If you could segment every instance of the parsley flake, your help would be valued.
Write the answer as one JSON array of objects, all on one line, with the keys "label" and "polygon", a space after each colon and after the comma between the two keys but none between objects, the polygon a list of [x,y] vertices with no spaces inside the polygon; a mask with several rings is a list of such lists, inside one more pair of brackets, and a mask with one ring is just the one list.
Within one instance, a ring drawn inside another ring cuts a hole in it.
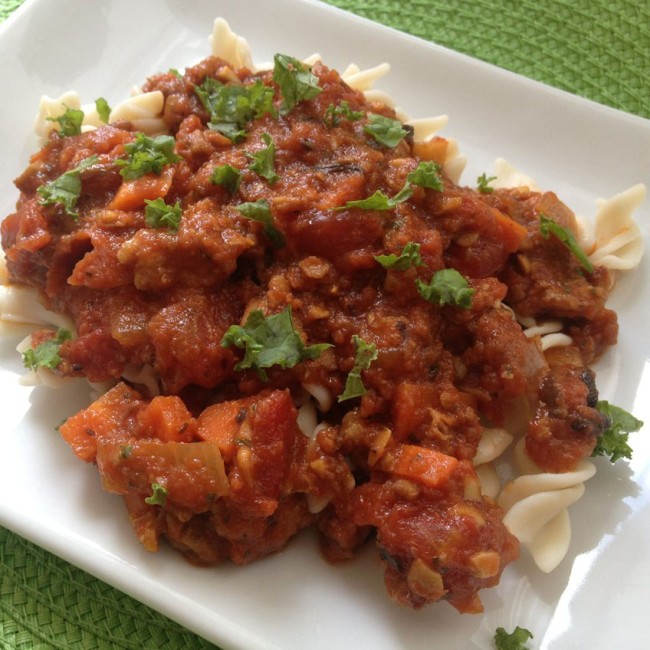
[{"label": "parsley flake", "polygon": [[65,341],[73,339],[71,333],[68,329],[61,328],[57,332],[55,336],[42,342],[34,348],[27,349],[22,354],[23,365],[30,370],[35,370],[41,368],[56,369],[62,360],[59,354],[60,345]]},{"label": "parsley flake", "polygon": [[525,644],[528,640],[533,638],[533,634],[529,630],[517,626],[513,632],[509,633],[502,627],[497,627],[494,637],[494,641],[496,650],[525,650],[528,648]]},{"label": "parsley flake", "polygon": [[82,172],[98,162],[98,156],[94,155],[83,160],[74,168],[66,172],[57,178],[39,187],[36,192],[41,196],[41,205],[61,205],[65,210],[66,214],[70,216],[74,219],[78,219],[79,215],[75,210],[77,202],[80,196],[82,187],[81,176]]},{"label": "parsley flake", "polygon": [[174,137],[169,135],[160,135],[152,138],[138,131],[134,141],[125,145],[125,149],[128,155],[127,159],[119,159],[114,162],[118,167],[122,167],[120,174],[127,180],[133,180],[149,173],[160,175],[164,166],[180,160],[179,156],[174,153],[175,141]]},{"label": "parsley flake", "polygon": [[243,326],[231,325],[221,340],[222,347],[234,346],[245,351],[243,359],[235,366],[235,370],[255,369],[264,381],[268,379],[265,369],[277,365],[283,368],[291,368],[303,361],[316,359],[331,345],[325,343],[306,346],[292,323],[291,306],[286,306],[280,313],[266,317],[260,309],[252,310]]},{"label": "parsley flake", "polygon": [[286,115],[297,105],[302,101],[314,98],[323,91],[318,85],[318,79],[307,65],[290,56],[278,53],[274,57],[273,81],[279,86],[282,99],[280,110],[280,115]]},{"label": "parsley flake", "polygon": [[325,111],[324,120],[325,124],[332,127],[339,125],[342,119],[346,119],[350,121],[356,121],[364,117],[365,113],[364,111],[355,111],[351,109],[348,102],[345,100],[338,105],[330,104]]},{"label": "parsley flake", "polygon": [[285,244],[284,234],[275,227],[272,213],[270,207],[269,201],[265,199],[260,199],[254,202],[248,202],[235,206],[242,216],[252,220],[263,224],[263,231],[275,248],[282,248]]},{"label": "parsley flake", "polygon": [[484,173],[477,178],[477,188],[479,192],[484,193],[494,193],[494,188],[490,186],[490,183],[495,180],[496,180],[497,176],[491,176],[489,177]]},{"label": "parsley flake", "polygon": [[231,194],[237,193],[241,180],[241,174],[240,170],[228,164],[225,164],[215,168],[209,180],[212,184],[222,186]]},{"label": "parsley flake", "polygon": [[95,107],[100,119],[104,124],[108,124],[111,111],[111,109],[106,99],[100,96],[95,102]]},{"label": "parsley flake", "polygon": [[267,113],[272,115],[276,113],[273,103],[273,88],[264,85],[261,80],[256,80],[254,84],[248,85],[228,85],[209,77],[199,86],[193,89],[210,115],[209,128],[218,131],[234,142],[239,142],[246,137],[245,127],[251,120],[260,118]]},{"label": "parsley flake", "polygon": [[361,372],[368,369],[373,361],[377,359],[378,355],[375,343],[368,344],[362,338],[355,334],[352,338],[355,349],[355,359],[353,368],[348,374],[343,392],[338,398],[339,402],[363,396],[367,391],[363,383]]},{"label": "parsley flake", "polygon": [[266,147],[253,154],[247,152],[247,156],[253,161],[249,168],[260,176],[268,181],[269,185],[275,184],[280,179],[275,170],[275,153],[276,149],[271,137],[268,133],[263,133],[262,138]]},{"label": "parsley flake", "polygon": [[409,133],[401,123],[397,120],[377,114],[371,114],[368,120],[368,124],[364,126],[364,131],[375,139],[379,143],[390,148],[394,148]]},{"label": "parsley flake", "polygon": [[81,134],[81,127],[84,117],[84,113],[81,109],[77,109],[66,107],[65,112],[60,116],[52,118],[47,118],[47,120],[58,123],[59,127],[58,131],[61,136],[71,136]]},{"label": "parsley flake", "polygon": [[557,238],[571,252],[583,269],[589,273],[593,272],[593,265],[582,248],[581,248],[572,232],[541,213],[540,218],[540,232],[545,239],[548,239],[551,234]]},{"label": "parsley flake", "polygon": [[419,279],[416,279],[416,285],[420,296],[429,302],[440,305],[452,305],[461,307],[467,309],[471,307],[472,297],[475,291],[469,285],[466,279],[456,269],[450,268],[438,271],[434,274],[428,285],[423,282]]},{"label": "parsley flake", "polygon": [[639,420],[623,409],[604,401],[597,402],[596,409],[607,418],[608,424],[607,428],[599,437],[592,456],[609,456],[612,464],[621,458],[632,459],[632,450],[628,443],[629,433],[638,431],[643,426],[643,422]]},{"label": "parsley flake", "polygon": [[177,200],[174,205],[167,204],[162,197],[154,200],[145,199],[146,206],[145,209],[145,221],[147,226],[155,228],[167,228],[173,231],[177,231],[179,227],[182,214],[180,200]]},{"label": "parsley flake", "polygon": [[410,268],[424,265],[420,253],[420,244],[412,242],[408,242],[403,248],[399,256],[392,253],[388,255],[381,255],[375,256],[376,261],[385,269],[393,269],[399,271],[404,271]]},{"label": "parsley flake", "polygon": [[159,505],[163,508],[165,506],[168,494],[168,492],[166,488],[158,483],[151,483],[152,495],[144,499],[148,505]]}]

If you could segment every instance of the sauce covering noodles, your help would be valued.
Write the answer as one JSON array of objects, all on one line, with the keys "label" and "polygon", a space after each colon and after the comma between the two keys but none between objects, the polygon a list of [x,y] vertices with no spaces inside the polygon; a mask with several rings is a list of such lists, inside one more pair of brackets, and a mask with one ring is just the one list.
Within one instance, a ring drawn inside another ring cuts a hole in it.
[{"label": "sauce covering noodles", "polygon": [[[1,318],[41,325],[19,348],[31,369],[28,384],[86,378],[100,396],[59,428],[78,458],[96,466],[104,488],[123,497],[135,533],[146,549],[156,551],[162,538],[196,564],[247,563],[283,548],[302,528],[317,527],[325,555],[333,561],[350,558],[361,545],[373,539],[385,566],[385,584],[392,599],[415,608],[444,599],[461,612],[481,612],[480,589],[494,585],[525,545],[541,569],[551,571],[565,556],[571,535],[567,507],[580,497],[596,466],[587,460],[608,423],[598,408],[592,363],[617,340],[617,318],[605,305],[617,271],[635,267],[643,253],[641,236],[630,216],[646,194],[640,184],[601,204],[592,233],[558,198],[500,159],[490,182],[475,188],[458,185],[465,161],[454,141],[437,135],[448,119],[408,120],[374,84],[389,68],[331,70],[317,54],[304,63],[282,54],[256,69],[247,42],[218,18],[211,40],[212,55],[184,71],[157,74],[102,118],[98,105],[83,106],[75,93],[42,100],[34,128],[44,144],[16,183],[21,195],[16,210],[1,223],[7,280],[0,292]],[[495,467],[513,446],[518,475],[503,487]],[[74,133],[64,133],[64,119],[73,109],[83,113]],[[579,256],[565,239],[580,241]]]}]

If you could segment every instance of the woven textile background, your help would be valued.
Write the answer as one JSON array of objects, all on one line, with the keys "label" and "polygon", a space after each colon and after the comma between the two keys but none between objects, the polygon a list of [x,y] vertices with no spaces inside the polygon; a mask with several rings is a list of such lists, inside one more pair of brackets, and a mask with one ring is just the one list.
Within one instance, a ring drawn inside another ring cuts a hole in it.
[{"label": "woven textile background", "polygon": [[[333,5],[560,88],[625,111],[650,118],[650,2],[646,0],[356,0],[327,0]],[[202,649],[215,647],[123,594],[6,530],[0,527],[0,647],[4,650],[43,650],[53,648],[173,650],[180,648]],[[0,0],[0,21],[21,5],[22,0]]]}]

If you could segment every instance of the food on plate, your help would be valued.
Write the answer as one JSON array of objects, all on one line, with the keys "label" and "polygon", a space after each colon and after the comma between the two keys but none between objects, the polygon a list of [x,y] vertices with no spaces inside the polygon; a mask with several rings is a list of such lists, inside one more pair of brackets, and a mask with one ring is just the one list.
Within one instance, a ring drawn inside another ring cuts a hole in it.
[{"label": "food on plate", "polygon": [[[20,195],[16,210],[1,223],[9,283],[3,296],[3,317],[27,312],[58,327],[36,330],[20,349],[34,380],[85,377],[102,395],[58,428],[79,459],[96,465],[105,489],[123,497],[135,532],[146,549],[156,551],[162,537],[196,564],[247,563],[279,550],[304,527],[317,527],[328,559],[345,560],[372,538],[385,565],[385,582],[392,599],[416,608],[444,599],[462,612],[481,612],[480,589],[493,586],[524,543],[544,570],[550,570],[565,556],[570,530],[566,507],[580,496],[596,467],[588,461],[613,417],[599,400],[591,365],[618,338],[617,315],[605,306],[617,270],[637,264],[643,246],[629,214],[645,192],[641,185],[600,208],[606,215],[588,245],[572,211],[553,193],[517,179],[508,188],[484,174],[473,188],[459,184],[462,159],[454,142],[431,132],[445,120],[409,121],[370,86],[384,68],[339,74],[316,57],[309,64],[280,52],[269,67],[256,69],[243,41],[217,20],[211,56],[181,72],[172,70],[151,76],[135,96],[112,109],[104,98],[85,108],[74,95],[41,103],[36,129],[46,142],[16,182]],[[492,464],[515,440],[521,475],[501,490]],[[631,415],[618,431],[641,426]]]}]

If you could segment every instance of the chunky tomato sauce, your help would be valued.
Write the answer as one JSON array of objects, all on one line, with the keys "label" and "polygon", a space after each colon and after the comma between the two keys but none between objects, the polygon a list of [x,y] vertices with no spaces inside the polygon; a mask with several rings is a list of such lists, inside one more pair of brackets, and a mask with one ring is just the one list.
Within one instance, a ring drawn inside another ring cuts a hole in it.
[{"label": "chunky tomato sauce", "polygon": [[[312,68],[321,92],[288,110],[249,119],[237,143],[209,124],[210,116],[194,89],[209,77],[230,85],[251,85],[257,80],[274,89],[276,108],[283,100],[271,72],[233,71],[225,61],[210,57],[181,76],[171,73],[150,77],[143,90],[164,93],[164,120],[175,140],[176,161],[132,181],[124,178],[117,163],[137,136],[131,123],[116,123],[73,136],[53,135],[15,183],[21,193],[16,212],[1,223],[11,282],[36,287],[48,307],[72,317],[75,335],[60,345],[57,374],[118,383],[86,409],[68,419],[59,429],[78,457],[97,466],[105,489],[123,496],[137,536],[148,550],[157,550],[161,536],[195,563],[248,562],[280,549],[302,528],[316,526],[329,559],[348,559],[361,544],[373,538],[385,565],[387,590],[394,599],[417,608],[444,598],[463,613],[481,611],[479,589],[496,585],[505,566],[518,556],[518,542],[504,527],[500,507],[482,494],[472,461],[485,426],[502,426],[513,404],[525,404],[530,416],[525,445],[530,456],[546,471],[568,471],[591,452],[604,425],[589,364],[617,339],[616,316],[604,306],[610,281],[603,267],[587,273],[560,240],[539,234],[541,213],[574,231],[574,216],[554,194],[517,189],[485,193],[452,183],[440,166],[441,189],[413,185],[411,197],[384,210],[345,205],[380,192],[394,198],[423,160],[443,165],[448,145],[442,137],[415,145],[407,132],[394,147],[377,142],[366,130],[369,114],[395,117],[387,106],[369,102],[321,63]],[[294,363],[240,369],[244,350],[222,343],[228,329],[259,309],[268,317],[287,308],[303,345],[330,344],[317,355]],[[82,185],[74,218],[58,204],[45,205],[37,190],[92,156],[98,158],[80,174]],[[472,291],[470,305],[440,304],[423,298],[416,281],[427,284],[436,271],[454,268]],[[561,320],[574,343],[542,353],[538,339],[527,339],[513,314]],[[177,230],[146,225],[145,202],[160,198],[183,209]],[[422,263],[405,268],[384,268],[375,257],[401,253],[408,243],[418,243]],[[300,430],[296,417],[312,391],[319,396],[318,429],[309,437]],[[271,141],[275,147],[273,182],[251,168],[253,157]],[[245,217],[236,207],[263,199],[269,202],[271,225]],[[241,172],[236,192],[213,181],[214,171],[226,164]],[[341,401],[350,372],[359,374],[363,393]],[[359,339],[375,351],[375,357],[361,369],[355,366]],[[150,368],[159,388],[152,392],[134,371]],[[345,104],[352,113],[341,112],[334,121],[331,108]]]}]

